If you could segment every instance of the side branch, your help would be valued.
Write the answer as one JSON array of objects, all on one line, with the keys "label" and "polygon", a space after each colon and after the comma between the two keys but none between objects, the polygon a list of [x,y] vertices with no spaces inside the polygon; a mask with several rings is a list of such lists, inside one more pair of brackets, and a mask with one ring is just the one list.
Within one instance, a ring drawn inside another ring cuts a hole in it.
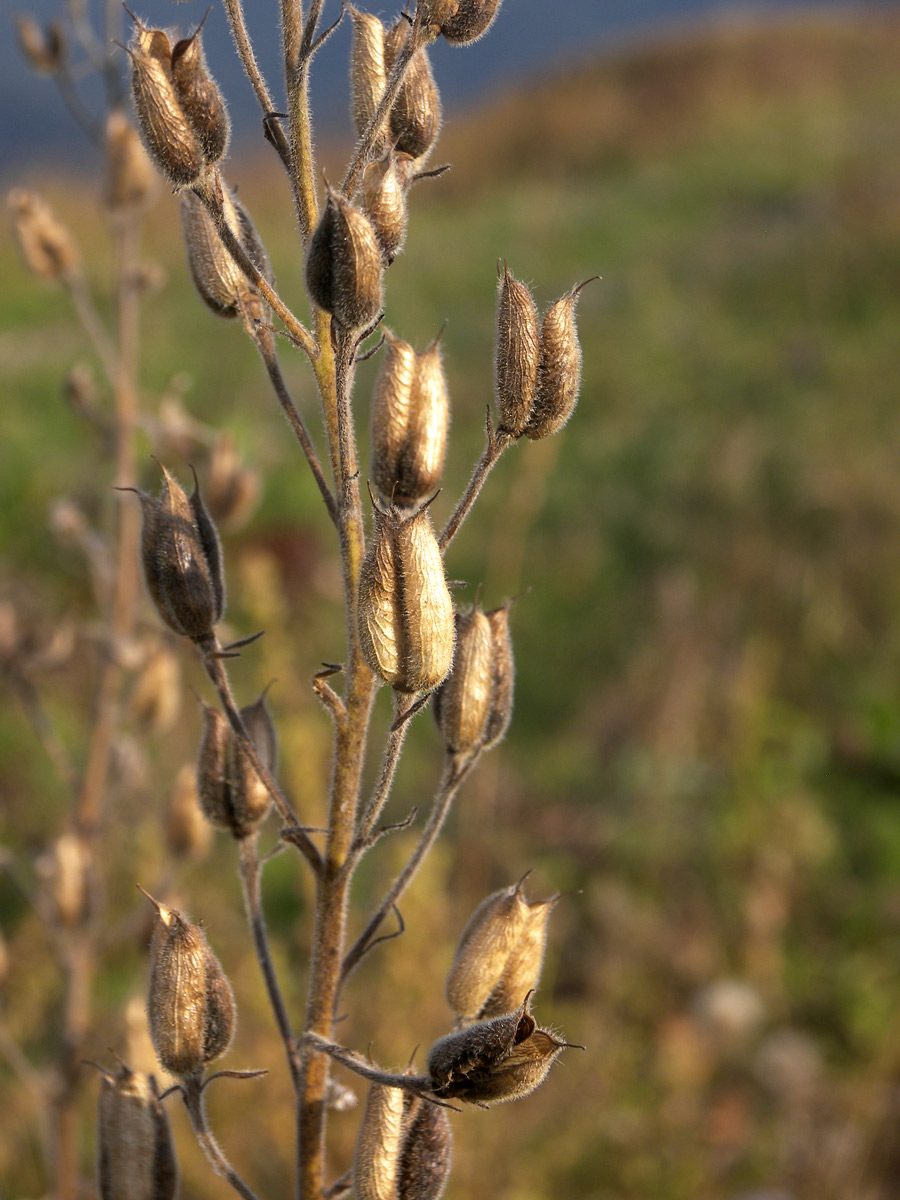
[{"label": "side branch", "polygon": [[438,539],[441,552],[444,553],[465,519],[478,497],[487,477],[503,453],[515,440],[512,436],[501,430],[495,431],[489,407],[486,418],[486,447],[475,468],[469,483],[454,512]]},{"label": "side branch", "polygon": [[185,1080],[182,1091],[185,1105],[198,1141],[215,1173],[221,1176],[243,1200],[257,1200],[256,1195],[236,1172],[218,1145],[207,1124],[203,1096],[203,1086],[199,1078]]},{"label": "side branch", "polygon": [[[275,111],[275,106],[265,80],[259,68],[246,26],[241,0],[223,0],[235,47],[245,73],[256,95],[265,118],[269,116]],[[288,143],[283,131],[276,121],[269,121],[267,125],[267,136],[274,146],[286,169],[290,171],[290,153]]]}]

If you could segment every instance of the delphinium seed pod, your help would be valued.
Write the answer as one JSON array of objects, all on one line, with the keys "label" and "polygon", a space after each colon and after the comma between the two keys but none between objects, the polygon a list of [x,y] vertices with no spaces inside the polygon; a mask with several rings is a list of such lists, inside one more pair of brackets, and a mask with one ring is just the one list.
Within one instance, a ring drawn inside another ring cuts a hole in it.
[{"label": "delphinium seed pod", "polygon": [[510,601],[486,614],[491,627],[493,655],[491,700],[488,716],[485,724],[481,745],[484,750],[492,748],[503,738],[510,724],[513,705],[514,661],[509,626]]},{"label": "delphinium seed pod", "polygon": [[540,346],[537,309],[530,291],[526,285],[512,276],[505,265],[499,287],[497,317],[497,331],[495,384],[501,431],[518,438],[525,430],[535,402]]},{"label": "delphinium seed pod", "polygon": [[436,693],[433,702],[433,714],[450,753],[466,754],[480,746],[490,711],[493,686],[493,641],[489,619],[476,605],[467,613],[456,613],[456,648],[451,672]]},{"label": "delphinium seed pod", "polygon": [[436,1096],[487,1106],[526,1096],[542,1082],[554,1060],[568,1044],[556,1038],[550,1031],[539,1028],[530,1012],[530,996],[517,1011],[474,1023],[441,1039],[432,1046],[428,1056],[428,1069]]},{"label": "delphinium seed pod", "polygon": [[[204,705],[203,724],[197,768],[197,792],[201,810],[213,826],[227,830],[236,838],[248,837],[267,815],[271,807],[271,797],[243,750],[229,723],[222,712]],[[274,773],[277,765],[277,736],[263,694],[252,704],[240,709],[240,715],[262,763],[270,773]]]},{"label": "delphinium seed pod", "polygon": [[67,228],[61,224],[45,201],[35,193],[20,189],[14,189],[9,193],[8,202],[13,222],[14,232],[27,267],[37,276],[51,280],[66,279],[78,270],[80,257],[76,243]]},{"label": "delphinium seed pod", "polygon": [[[412,58],[390,114],[390,135],[396,150],[421,161],[429,153],[437,138],[441,122],[441,107],[439,93],[433,77],[427,52],[424,47],[417,50]],[[396,34],[386,43],[386,59],[393,60],[408,35],[409,25],[404,21],[407,30],[402,37]]]},{"label": "delphinium seed pod", "polygon": [[230,134],[230,124],[224,100],[217,85],[209,73],[201,43],[201,28],[192,35],[177,42],[172,50],[171,64],[172,80],[179,104],[199,143],[206,165],[213,165],[221,159],[226,151]]},{"label": "delphinium seed pod", "polygon": [[452,660],[454,640],[453,606],[444,573],[443,561],[426,507],[406,516],[393,506],[384,511],[375,505],[373,538],[360,569],[358,607],[361,650],[370,668],[386,682],[405,693],[434,689],[448,673]]},{"label": "delphinium seed pod", "polygon": [[481,902],[467,923],[460,937],[453,962],[446,981],[446,996],[460,1022],[469,1022],[479,1018],[487,1001],[500,982],[511,955],[527,926],[529,909],[520,881],[513,886],[496,891]]},{"label": "delphinium seed pod", "polygon": [[19,15],[14,19],[20,48],[33,69],[42,74],[51,74],[59,70],[65,58],[65,37],[62,26],[58,22],[53,22],[42,28],[35,19],[27,15]]},{"label": "delphinium seed pod", "polygon": [[397,481],[397,457],[407,437],[410,408],[418,357],[415,350],[409,343],[398,338],[385,328],[385,343],[381,369],[377,378],[373,396],[371,430],[371,467],[372,483],[386,502],[391,500]]},{"label": "delphinium seed pod", "polygon": [[444,19],[439,29],[447,41],[456,44],[465,44],[473,42],[485,34],[496,16],[501,4],[502,0],[458,0],[455,12]]},{"label": "delphinium seed pod", "polygon": [[511,1011],[522,996],[535,990],[539,984],[545,953],[549,918],[559,898],[558,895],[547,899],[527,903],[524,927],[511,951],[499,981],[479,1014],[480,1019],[487,1019]]},{"label": "delphinium seed pod", "polygon": [[357,1137],[353,1167],[353,1200],[397,1200],[397,1177],[402,1143],[405,1106],[405,1093],[400,1089],[372,1082],[369,1087]]},{"label": "delphinium seed pod", "polygon": [[400,153],[391,147],[383,156],[369,163],[364,171],[362,185],[364,209],[370,220],[381,248],[385,267],[390,265],[405,243],[408,221],[407,193],[414,174],[415,162],[408,154]]},{"label": "delphinium seed pod", "polygon": [[[385,31],[382,21],[373,14],[361,12],[352,6],[348,6],[353,30],[351,53],[351,113],[357,136],[362,137],[374,116],[386,86],[386,78],[384,44]],[[372,149],[375,155],[383,153],[386,134],[384,130]]]},{"label": "delphinium seed pod", "polygon": [[122,111],[114,110],[109,116],[106,129],[107,173],[105,200],[111,211],[116,212],[137,208],[143,205],[153,193],[157,178],[136,129]]},{"label": "delphinium seed pod", "polygon": [[404,1138],[397,1177],[397,1200],[440,1200],[449,1177],[452,1161],[452,1134],[447,1108],[413,1097],[405,1119]]},{"label": "delphinium seed pod", "polygon": [[160,1064],[174,1076],[195,1076],[228,1049],[235,1029],[236,1009],[230,985],[202,930],[188,921],[181,913],[153,901],[157,911],[151,947],[151,967],[148,998],[148,1014],[151,1039]]},{"label": "delphinium seed pod", "polygon": [[[193,191],[185,190],[180,194],[179,203],[183,236],[190,273],[199,294],[210,309],[219,316],[230,318],[242,312],[250,318],[262,315],[262,305],[256,292],[221,240],[206,206]],[[262,274],[268,276],[268,264],[261,246],[245,211],[229,188],[222,188],[222,198],[225,221]]]},{"label": "delphinium seed pod", "polygon": [[138,22],[129,49],[132,65],[132,87],[138,123],[150,156],[173,187],[177,189],[191,184],[199,178],[204,165],[203,151],[198,138],[179,102],[172,76],[172,46],[165,30],[147,28]]},{"label": "delphinium seed pod", "polygon": [[98,1183],[101,1200],[172,1200],[177,1193],[178,1173],[168,1116],[158,1098],[153,1077],[130,1069],[124,1063],[115,1076],[102,1072],[98,1112]]},{"label": "delphinium seed pod", "polygon": [[310,296],[316,305],[331,315],[341,327],[355,329],[369,325],[378,317],[382,306],[382,263],[381,250],[369,218],[341,195],[329,188],[325,208],[310,242],[306,265],[306,280]]},{"label": "delphinium seed pod", "polygon": [[163,466],[164,484],[157,499],[137,490],[143,517],[141,540],[141,555],[147,589],[162,620],[174,631],[202,644],[211,638],[214,625],[222,616],[225,596],[223,562],[218,534],[207,512],[195,480],[195,489],[190,498]]},{"label": "delphinium seed pod", "polygon": [[525,435],[533,440],[539,440],[560,430],[570,418],[577,402],[581,376],[581,353],[575,318],[575,309],[580,292],[588,281],[584,281],[550,306],[544,316],[541,328],[539,365],[534,407],[524,430]]}]

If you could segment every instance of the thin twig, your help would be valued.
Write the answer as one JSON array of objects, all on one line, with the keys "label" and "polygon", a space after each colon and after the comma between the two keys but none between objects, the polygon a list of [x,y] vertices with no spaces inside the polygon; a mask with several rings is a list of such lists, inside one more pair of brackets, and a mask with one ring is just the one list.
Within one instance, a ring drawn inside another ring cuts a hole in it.
[{"label": "thin twig", "polygon": [[[268,118],[276,109],[264,77],[258,65],[246,25],[241,0],[223,0],[235,47],[245,73],[256,95],[263,112],[264,118]],[[290,152],[288,143],[283,131],[276,121],[269,121],[267,125],[269,138],[274,146],[286,169],[290,170]]]},{"label": "thin twig", "polygon": [[516,439],[503,431],[495,431],[489,407],[486,418],[486,447],[475,468],[469,483],[455,510],[438,539],[440,550],[444,553],[474,504],[489,474],[503,453]]},{"label": "thin twig", "polygon": [[406,693],[394,691],[394,712],[395,720],[386,743],[379,776],[369,801],[357,822],[354,843],[354,853],[349,861],[353,862],[365,846],[390,794],[397,766],[410,722],[402,719],[415,703],[414,698]]},{"label": "thin twig", "polygon": [[65,280],[78,317],[99,360],[111,388],[115,388],[119,368],[117,352],[109,333],[98,312],[85,279],[81,271],[67,273]]},{"label": "thin twig", "polygon": [[184,1080],[182,1084],[182,1096],[199,1144],[203,1150],[214,1172],[226,1180],[231,1187],[245,1200],[257,1200],[256,1195],[236,1172],[221,1150],[207,1125],[202,1083],[199,1077],[192,1077]]}]

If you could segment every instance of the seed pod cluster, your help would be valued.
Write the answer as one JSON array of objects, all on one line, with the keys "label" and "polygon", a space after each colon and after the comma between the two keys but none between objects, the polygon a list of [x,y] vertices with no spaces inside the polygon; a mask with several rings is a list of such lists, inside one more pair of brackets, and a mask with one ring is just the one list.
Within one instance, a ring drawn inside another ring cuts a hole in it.
[{"label": "seed pod cluster", "polygon": [[206,1065],[225,1053],[232,1040],[236,1022],[235,1002],[230,985],[202,930],[188,921],[181,913],[152,901],[157,909],[151,948],[151,967],[147,1008],[151,1038],[160,1064],[171,1074],[182,1077],[201,1074]]},{"label": "seed pod cluster", "polygon": [[227,146],[230,128],[224,102],[206,67],[200,40],[200,28],[189,38],[179,40],[173,47],[166,31],[147,27],[137,21],[129,50],[132,64],[132,87],[138,123],[150,156],[175,190],[197,182],[204,170],[220,160]]},{"label": "seed pod cluster", "polygon": [[407,343],[385,330],[386,346],[384,360],[375,388],[372,410],[372,480],[382,499],[401,507],[417,505],[434,492],[439,483],[445,458],[449,420],[449,394],[437,339],[420,355]]},{"label": "seed pod cluster", "polygon": [[477,908],[463,930],[446,983],[447,998],[461,1024],[509,1013],[520,1001],[520,997],[538,986],[543,963],[549,917],[559,897],[529,903],[523,891],[524,880],[491,894]]},{"label": "seed pod cluster", "polygon": [[128,211],[143,205],[152,195],[157,178],[137,131],[125,114],[115,109],[109,116],[106,129],[107,173],[105,202],[112,212]]},{"label": "seed pod cluster", "polygon": [[405,242],[408,223],[408,190],[415,177],[416,164],[412,157],[391,147],[383,156],[369,163],[364,171],[362,185],[364,210],[369,217],[381,249],[385,267],[390,266]]},{"label": "seed pod cluster", "polygon": [[[262,318],[263,307],[258,295],[220,238],[206,206],[193,191],[185,190],[180,195],[179,202],[182,230],[190,273],[199,294],[208,307],[219,316],[230,318],[242,313],[249,319]],[[222,210],[226,223],[262,275],[268,279],[271,274],[267,255],[248,213],[230,189],[222,187]]]},{"label": "seed pod cluster", "polygon": [[567,1045],[548,1030],[538,1027],[530,1011],[530,994],[518,1010],[472,1024],[439,1040],[429,1051],[427,1065],[434,1092],[439,1097],[487,1106],[529,1095],[543,1080],[553,1062]]},{"label": "seed pod cluster", "polygon": [[53,280],[64,279],[78,271],[80,257],[76,243],[67,228],[61,224],[45,201],[35,193],[20,189],[14,189],[9,193],[8,202],[12,217],[14,232],[27,267],[37,276]]},{"label": "seed pod cluster", "polygon": [[310,241],[306,264],[306,280],[310,296],[315,304],[333,317],[337,324],[347,329],[358,329],[370,325],[379,315],[382,305],[382,260],[381,249],[369,217],[340,194],[329,188],[324,211]]},{"label": "seed pod cluster", "polygon": [[353,1170],[353,1200],[439,1200],[449,1176],[452,1156],[452,1134],[446,1109],[424,1101],[399,1089],[378,1083],[371,1083],[357,1139]]},{"label": "seed pod cluster", "polygon": [[413,693],[435,688],[449,672],[453,654],[454,638],[453,606],[444,573],[443,561],[426,506],[408,516],[393,506],[384,511],[375,503],[373,536],[360,570],[358,606],[361,650],[370,668],[386,682],[403,692]]},{"label": "seed pod cluster", "polygon": [[517,438],[524,435],[536,441],[557,432],[568,421],[577,403],[581,377],[581,352],[575,319],[575,310],[579,294],[588,281],[579,285],[551,305],[545,313],[538,335],[536,308],[529,289],[504,267],[498,294],[496,367],[495,382],[501,431]]},{"label": "seed pod cluster", "polygon": [[157,499],[137,490],[142,512],[141,555],[147,589],[162,620],[172,630],[202,644],[211,638],[214,625],[222,616],[225,596],[222,554],[218,534],[204,504],[195,478],[195,489],[190,498],[163,466],[163,486]]},{"label": "seed pod cluster", "polygon": [[434,716],[450,754],[468,754],[493,747],[504,735],[511,719],[514,667],[508,621],[509,603],[485,614],[477,605],[467,613],[456,613],[456,649],[451,672],[435,695],[433,707]]},{"label": "seed pod cluster", "polygon": [[[240,745],[227,719],[220,710],[204,706],[203,725],[197,769],[197,793],[201,810],[214,827],[228,830],[236,839],[250,835],[267,815],[271,807],[271,797]],[[277,761],[277,737],[263,694],[253,704],[240,709],[240,715],[262,763],[271,774],[275,772]]]},{"label": "seed pod cluster", "polygon": [[168,1116],[158,1098],[154,1077],[134,1071],[123,1064],[116,1075],[102,1074],[98,1111],[98,1183],[101,1200],[173,1200],[177,1191],[178,1173]]}]

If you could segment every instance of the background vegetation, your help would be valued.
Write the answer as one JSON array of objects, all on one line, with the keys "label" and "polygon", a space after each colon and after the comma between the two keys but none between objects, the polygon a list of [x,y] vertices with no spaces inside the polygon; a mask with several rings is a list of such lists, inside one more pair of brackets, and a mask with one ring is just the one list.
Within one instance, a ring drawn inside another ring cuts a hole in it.
[{"label": "background vegetation", "polygon": [[[455,171],[415,191],[410,242],[389,278],[389,326],[422,347],[446,318],[445,347],[455,433],[437,520],[448,513],[479,449],[490,388],[496,257],[546,290],[541,305],[596,270],[579,308],[586,374],[578,413],[562,437],[507,454],[448,559],[451,576],[483,584],[487,604],[535,585],[514,609],[518,704],[510,736],[462,790],[451,831],[404,905],[405,937],[373,953],[350,990],[344,1039],[395,1065],[448,1027],[442,984],[458,931],[479,897],[533,867],[533,893],[574,892],[556,910],[538,1015],[583,1043],[525,1104],[455,1117],[456,1162],[447,1197],[705,1200],[762,1190],[799,1199],[894,1197],[900,1157],[900,810],[900,471],[900,158],[900,20],[857,16],[721,29],[570,71],[445,131],[439,151]],[[234,672],[245,702],[276,675],[270,699],[283,740],[283,773],[306,820],[317,823],[328,737],[307,680],[338,643],[337,581],[313,487],[275,411],[250,345],[202,310],[185,277],[174,203],[161,197],[147,248],[169,280],[147,307],[143,368],[148,396],[180,396],[190,413],[228,431],[262,478],[262,502],[251,523],[226,541],[233,628],[268,635]],[[202,857],[175,862],[162,834],[175,769],[192,758],[200,720],[188,691],[177,724],[119,746],[108,901],[121,915],[99,985],[96,1058],[112,1046],[153,1070],[140,1030],[149,919],[133,883],[178,899],[204,924],[236,987],[242,1026],[227,1066],[271,1066],[270,1077],[211,1096],[212,1120],[240,1171],[273,1196],[289,1173],[290,1091],[248,944],[225,841]],[[74,753],[93,660],[89,637],[66,652],[66,630],[93,610],[83,555],[47,521],[60,496],[92,513],[114,504],[98,440],[61,398],[61,378],[86,353],[63,296],[25,276],[7,240],[0,244],[0,364],[4,377],[0,486],[1,589],[36,648],[55,638],[58,652],[33,674]],[[8,870],[0,880],[0,916],[7,945],[2,1027],[40,1069],[59,996],[40,925],[23,896],[48,830],[59,825],[60,789],[18,704],[7,693],[0,711],[0,789]],[[0,1174],[11,1197],[43,1194],[35,1111],[7,1053],[0,1061]],[[275,162],[231,165],[272,257],[284,295],[299,296],[301,274]],[[308,896],[302,871],[286,855],[271,862],[264,884],[277,950],[300,1003]],[[91,181],[48,178],[39,182],[83,242],[92,277],[104,279],[102,216]],[[424,720],[412,732],[391,812],[403,817],[438,771],[438,737]],[[216,1191],[174,1105],[187,1200]],[[411,833],[384,845],[360,874],[374,901]],[[377,364],[366,364],[356,394],[365,403]],[[202,692],[200,670],[185,656],[184,680]],[[86,1088],[86,1156],[93,1094]]]}]

